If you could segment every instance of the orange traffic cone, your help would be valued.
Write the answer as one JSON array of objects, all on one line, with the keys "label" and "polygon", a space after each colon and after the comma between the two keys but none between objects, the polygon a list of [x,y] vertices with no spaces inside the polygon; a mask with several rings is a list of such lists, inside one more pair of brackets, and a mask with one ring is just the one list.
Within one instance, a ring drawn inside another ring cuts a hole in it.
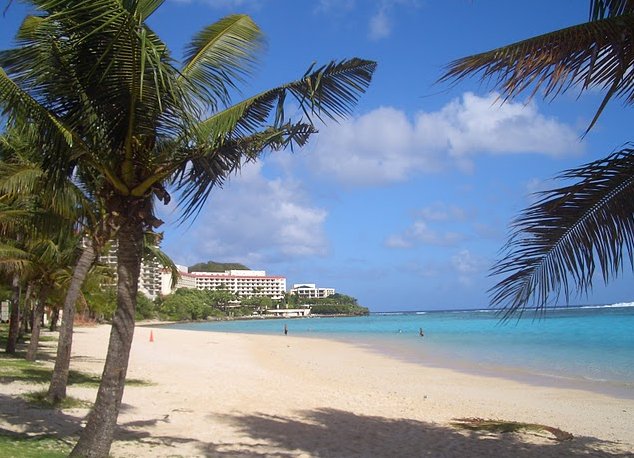
[{"label": "orange traffic cone", "polygon": [[151,329],[149,341],[152,342],[154,342],[154,339],[153,332]]}]

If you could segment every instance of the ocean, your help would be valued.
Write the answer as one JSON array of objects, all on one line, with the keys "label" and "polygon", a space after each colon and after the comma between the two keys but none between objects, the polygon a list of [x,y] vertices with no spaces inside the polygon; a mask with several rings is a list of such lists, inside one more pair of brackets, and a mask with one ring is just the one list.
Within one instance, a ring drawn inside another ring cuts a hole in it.
[{"label": "ocean", "polygon": [[[171,324],[169,328],[205,331],[282,335],[285,323],[291,336],[315,337],[345,341],[401,360],[439,367],[446,367],[474,373],[516,379],[526,382],[550,386],[557,385],[587,389],[627,398],[634,398],[634,303],[622,304],[555,308],[533,319],[529,312],[521,319],[502,322],[493,309],[373,313],[364,317],[261,319]],[[424,336],[418,334],[422,327]]]}]

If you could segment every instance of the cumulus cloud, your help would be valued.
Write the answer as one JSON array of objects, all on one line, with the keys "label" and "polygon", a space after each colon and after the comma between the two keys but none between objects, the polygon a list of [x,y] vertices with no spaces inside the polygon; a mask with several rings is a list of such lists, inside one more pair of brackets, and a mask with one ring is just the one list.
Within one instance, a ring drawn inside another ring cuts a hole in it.
[{"label": "cumulus cloud", "polygon": [[336,180],[352,185],[372,185],[404,181],[417,174],[435,172],[451,167],[465,169],[473,167],[473,157],[478,154],[509,154],[526,153],[559,156],[581,153],[584,146],[575,130],[554,118],[543,116],[535,103],[526,104],[510,102],[500,105],[495,94],[482,97],[467,92],[461,98],[452,101],[437,112],[419,112],[412,121],[400,110],[390,107],[380,107],[364,115],[345,121],[340,124],[322,127],[314,148],[317,154],[311,157],[312,167]]},{"label": "cumulus cloud", "polygon": [[385,9],[380,9],[376,14],[372,16],[369,22],[369,35],[370,39],[376,41],[385,38],[389,36],[391,32],[391,22],[387,15]]},{"label": "cumulus cloud", "polygon": [[327,253],[328,245],[323,226],[327,215],[325,210],[311,205],[298,182],[280,178],[268,181],[261,173],[262,163],[253,163],[244,167],[241,174],[233,178],[224,189],[213,194],[206,205],[204,212],[199,217],[186,238],[195,241],[196,259],[211,259],[234,260],[254,265],[298,258],[306,256],[319,256]]},{"label": "cumulus cloud", "polygon": [[454,206],[446,206],[441,203],[437,203],[416,212],[416,218],[410,226],[400,233],[388,236],[385,241],[385,246],[389,248],[402,249],[410,248],[419,244],[441,246],[453,246],[465,239],[464,235],[458,232],[449,230],[441,230],[431,227],[430,222],[451,222],[464,220],[466,216],[466,212],[461,208]]},{"label": "cumulus cloud", "polygon": [[421,209],[417,212],[420,216],[429,221],[463,221],[467,216],[466,211],[458,206],[452,205],[447,206],[442,203],[435,203],[430,206]]},{"label": "cumulus cloud", "polygon": [[458,281],[464,285],[473,285],[474,277],[484,271],[488,268],[488,262],[483,258],[475,255],[465,248],[452,256],[451,261],[452,268],[453,268],[457,275]]},{"label": "cumulus cloud", "polygon": [[392,235],[387,238],[385,243],[388,248],[409,248],[419,243],[428,245],[449,246],[456,244],[464,238],[460,233],[448,231],[444,232],[434,230],[424,221],[420,220],[415,222],[401,234]]}]

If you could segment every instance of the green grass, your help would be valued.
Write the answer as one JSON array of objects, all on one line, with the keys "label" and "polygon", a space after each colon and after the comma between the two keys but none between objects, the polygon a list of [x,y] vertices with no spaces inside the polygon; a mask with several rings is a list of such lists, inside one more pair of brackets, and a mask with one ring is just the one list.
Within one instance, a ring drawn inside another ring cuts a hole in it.
[{"label": "green grass", "polygon": [[72,445],[62,440],[49,436],[30,437],[22,434],[6,435],[0,433],[0,456],[7,458],[60,458],[67,457],[72,448]]},{"label": "green grass", "polygon": [[92,407],[92,403],[79,399],[68,396],[60,402],[54,403],[47,399],[47,391],[38,391],[24,394],[23,398],[32,404],[38,407],[50,409],[55,409],[90,408]]}]

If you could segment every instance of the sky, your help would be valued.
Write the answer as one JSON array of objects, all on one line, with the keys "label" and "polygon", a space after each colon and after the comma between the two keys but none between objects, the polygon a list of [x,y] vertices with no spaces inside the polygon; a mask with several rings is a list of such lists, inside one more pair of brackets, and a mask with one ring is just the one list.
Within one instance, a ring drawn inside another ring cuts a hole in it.
[{"label": "sky", "polygon": [[[179,265],[210,261],[243,263],[252,269],[286,277],[288,287],[295,283],[315,283],[355,297],[372,311],[487,308],[490,289],[500,278],[489,276],[489,269],[500,257],[513,218],[534,201],[534,193],[559,185],[552,179],[562,171],[609,155],[629,141],[625,126],[632,118],[621,100],[613,100],[589,135],[583,136],[603,96],[598,90],[582,95],[573,89],[553,100],[524,95],[500,105],[493,87],[473,78],[456,84],[437,83],[450,61],[588,20],[589,1],[537,0],[528,3],[503,0],[167,0],[149,21],[178,59],[190,38],[203,27],[233,13],[248,13],[264,32],[267,44],[253,77],[241,88],[244,97],[300,78],[309,66],[358,56],[379,63],[372,82],[349,118],[319,126],[319,131],[304,149],[271,153],[258,162],[247,164],[220,189],[215,190],[197,218],[190,224],[177,226],[174,207],[161,208],[163,249]],[[630,270],[606,286],[599,278],[590,294],[571,298],[572,304],[602,304],[633,301]],[[13,46],[13,36],[25,13],[24,5],[14,2],[0,20],[0,50]]]}]

